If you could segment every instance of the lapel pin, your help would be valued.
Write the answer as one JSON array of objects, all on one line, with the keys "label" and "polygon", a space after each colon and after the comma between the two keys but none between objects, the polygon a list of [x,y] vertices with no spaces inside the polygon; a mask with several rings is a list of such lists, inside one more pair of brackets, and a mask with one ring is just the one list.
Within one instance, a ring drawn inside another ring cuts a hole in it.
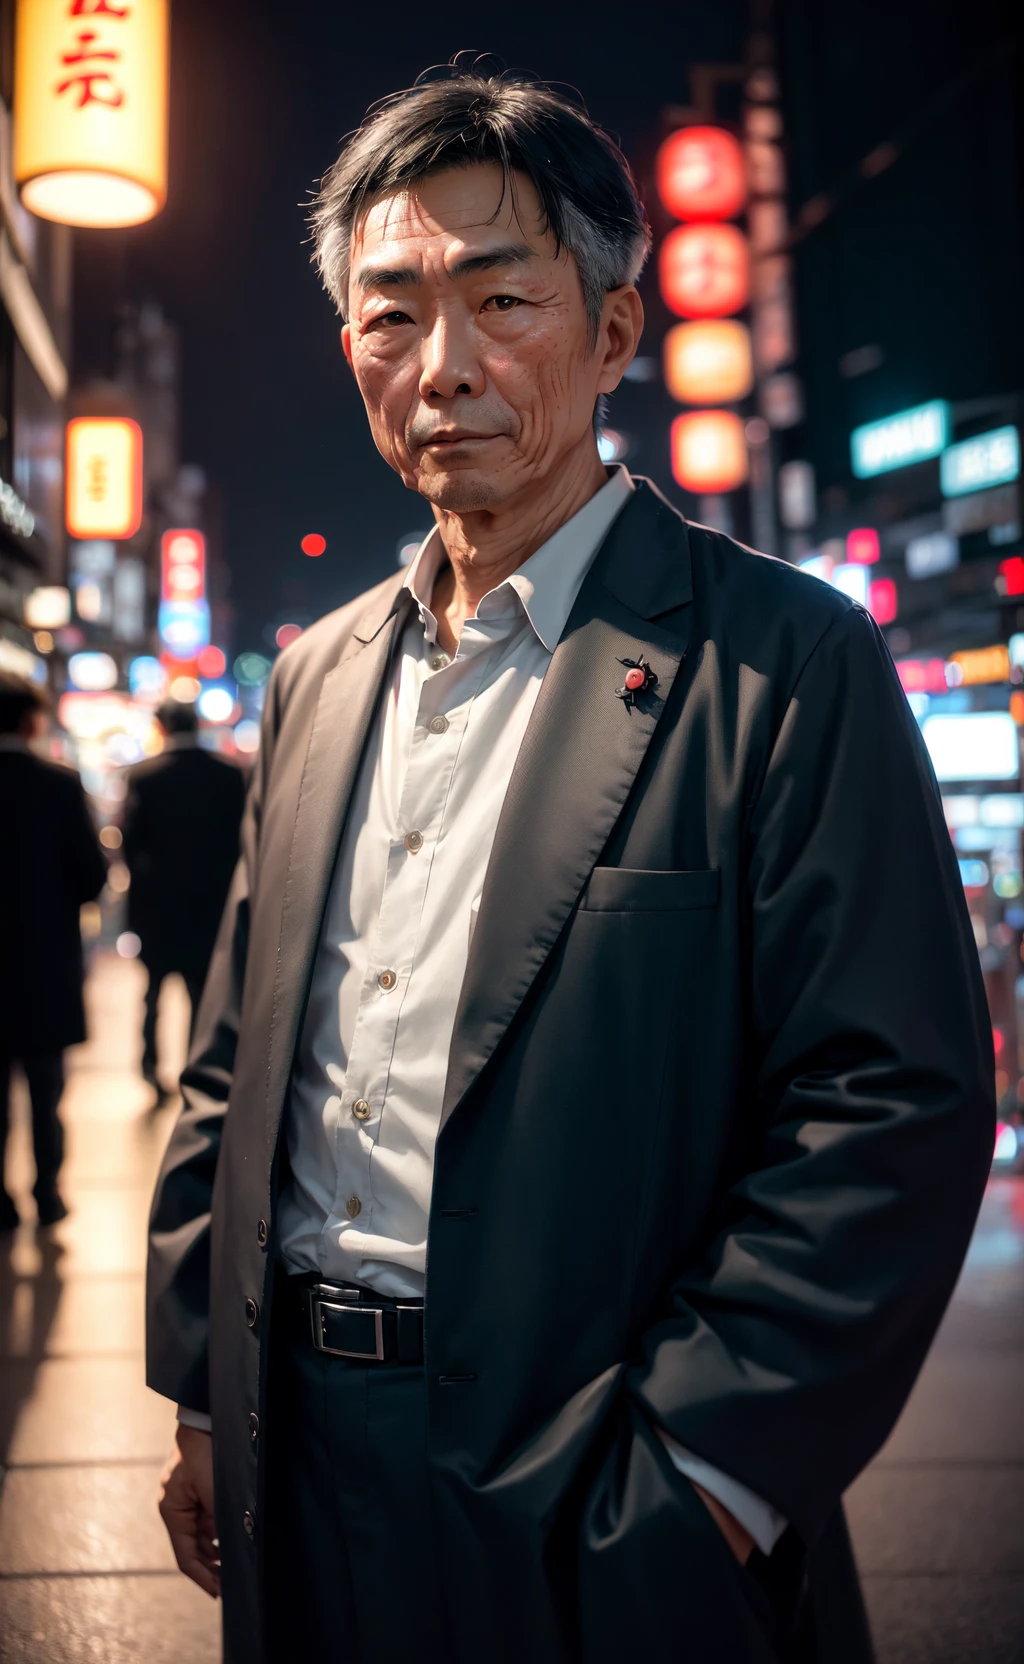
[{"label": "lapel pin", "polygon": [[641,654],[638,660],[622,658],[617,661],[627,668],[624,680],[624,685],[616,690],[616,696],[626,704],[627,709],[631,709],[640,695],[650,690],[657,682],[657,676]]}]

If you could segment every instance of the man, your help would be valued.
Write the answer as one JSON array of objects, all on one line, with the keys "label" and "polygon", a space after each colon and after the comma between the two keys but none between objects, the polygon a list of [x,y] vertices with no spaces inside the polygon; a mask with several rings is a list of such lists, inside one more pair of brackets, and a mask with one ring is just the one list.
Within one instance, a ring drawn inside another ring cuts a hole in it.
[{"label": "man", "polygon": [[[5,888],[0,927],[0,1164],[7,1142],[11,1072],[20,1061],[29,1089],[36,1174],[34,1192],[39,1226],[50,1226],[67,1215],[57,1184],[64,1151],[59,1106],[64,1084],[63,1049],[86,1039],[82,992],[83,966],[79,919],[80,906],[96,898],[106,881],[107,868],[76,772],[35,755],[30,746],[42,728],[48,706],[45,695],[31,683],[9,672],[0,671],[0,864]],[[0,1232],[13,1230],[19,1221],[16,1205],[4,1186],[0,1166]]]},{"label": "man", "polygon": [[637,350],[646,226],[625,161],[579,108],[540,86],[458,73],[397,96],[372,113],[326,181],[316,214],[319,256],[378,449],[437,522],[411,568],[312,628],[274,667],[242,849],[152,1216],[148,1381],[181,1405],[161,1506],[182,1568],[213,1595],[223,1586],[228,1659],[385,1661],[864,1660],[871,1655],[840,1507],[841,1493],[885,1439],[910,1389],[958,1273],[991,1156],[993,1063],[977,960],[931,770],[883,643],[869,616],[830,588],[680,518],[647,483],[600,466],[592,417]]},{"label": "man", "polygon": [[155,714],[166,741],[163,753],[129,770],[124,827],[124,853],[131,877],[128,907],[128,927],[141,938],[141,957],[149,974],[143,1029],[143,1077],[163,1096],[157,1072],[157,1019],[160,988],[167,975],[178,972],[185,980],[194,1019],[238,853],[238,837],[245,796],[243,776],[237,767],[198,746],[198,717],[193,705],[168,699]]}]

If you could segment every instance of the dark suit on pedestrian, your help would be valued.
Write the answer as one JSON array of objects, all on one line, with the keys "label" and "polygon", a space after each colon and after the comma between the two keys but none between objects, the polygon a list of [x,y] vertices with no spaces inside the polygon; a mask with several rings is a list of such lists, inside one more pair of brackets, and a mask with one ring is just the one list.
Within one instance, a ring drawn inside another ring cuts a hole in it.
[{"label": "dark suit on pedestrian", "polygon": [[129,770],[123,833],[124,856],[131,876],[127,925],[141,940],[141,957],[149,972],[145,1028],[145,1067],[155,1064],[156,1008],[161,982],[174,971],[184,978],[195,1014],[238,854],[240,824],[245,800],[245,780],[240,768],[196,745],[180,743]]},{"label": "dark suit on pedestrian", "polygon": [[[889,1434],[917,1374],[958,1274],[990,1163],[994,1117],[991,1037],[974,943],[933,774],[883,641],[868,614],[832,588],[681,518],[643,481],[597,554],[545,677],[500,815],[456,1019],[431,1200],[419,1456],[421,1562],[436,1567],[417,1659],[457,1664],[620,1664],[863,1660],[870,1655],[839,1499]],[[372,1398],[345,1399],[352,1363],[308,1354],[318,1367],[340,1365],[323,1420],[307,1432],[288,1408],[305,1390],[297,1377],[274,1386],[294,1314],[275,1305],[275,1217],[288,1086],[324,910],[357,768],[409,604],[399,576],[310,629],[275,665],[236,875],[184,1080],[185,1103],[154,1197],[149,1276],[149,1385],[212,1417],[228,1660],[266,1659],[265,1603],[291,1610],[295,1664],[316,1657],[302,1603],[319,1555],[316,1508],[364,1479],[336,1463],[337,1439],[372,1439]],[[774,1506],[791,1524],[771,1558],[744,1571],[657,1437],[657,1427]],[[337,1656],[380,1660],[369,1603],[392,1633],[404,1596],[404,1518],[369,1599],[356,1577],[351,1594],[361,1640],[343,1644],[352,1616],[340,1571],[328,1590],[338,1613]],[[622,662],[644,658],[659,680],[631,709],[617,697]],[[415,1637],[417,1586],[404,1604]]]},{"label": "dark suit on pedestrian", "polygon": [[54,1193],[63,1147],[58,1106],[63,1084],[62,1049],[85,1040],[82,949],[78,910],[98,895],[106,879],[107,867],[76,771],[37,756],[26,747],[0,747],[0,871],[3,895],[0,929],[0,1157],[6,1141],[10,1070],[15,1061],[21,1062],[28,1080],[32,1105],[37,1201]]}]

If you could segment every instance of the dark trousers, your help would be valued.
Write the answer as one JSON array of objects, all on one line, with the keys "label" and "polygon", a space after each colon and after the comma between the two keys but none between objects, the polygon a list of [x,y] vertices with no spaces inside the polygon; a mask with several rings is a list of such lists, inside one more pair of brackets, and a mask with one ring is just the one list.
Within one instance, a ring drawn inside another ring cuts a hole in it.
[{"label": "dark trousers", "polygon": [[423,1367],[361,1363],[314,1352],[294,1282],[279,1280],[273,1314],[266,1442],[267,1480],[263,1533],[269,1664],[319,1664],[339,1658],[353,1664],[449,1664],[451,1649],[446,1643],[426,1463],[426,1397]]},{"label": "dark trousers", "polygon": [[[27,1080],[30,1098],[36,1177],[33,1193],[37,1201],[54,1194],[63,1157],[64,1137],[58,1111],[64,1087],[63,1052],[19,1059]],[[10,1084],[14,1058],[0,1056],[0,1180],[2,1180],[2,1160],[6,1147],[9,1124]]]},{"label": "dark trousers", "polygon": [[[146,962],[149,980],[145,996],[143,1031],[143,1072],[147,1074],[155,1072],[157,1061],[157,1021],[159,997],[162,985],[167,976],[174,973],[171,968]],[[182,973],[191,1005],[190,1034],[194,1029],[196,1014],[203,987],[204,978]]]}]

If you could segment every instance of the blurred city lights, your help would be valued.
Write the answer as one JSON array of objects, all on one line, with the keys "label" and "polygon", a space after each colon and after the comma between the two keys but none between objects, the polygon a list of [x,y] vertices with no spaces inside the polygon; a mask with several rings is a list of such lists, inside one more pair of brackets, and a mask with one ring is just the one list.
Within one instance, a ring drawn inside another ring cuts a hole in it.
[{"label": "blurred city lights", "polygon": [[670,330],[664,341],[664,378],[669,391],[678,402],[694,404],[726,403],[745,398],[753,387],[753,366],[749,330],[740,322],[728,318],[678,324]]},{"label": "blurred city lights", "polygon": [[195,703],[200,695],[200,683],[196,678],[189,676],[178,676],[171,681],[168,691],[171,698],[181,703]]},{"label": "blurred city lights", "polygon": [[676,218],[682,220],[709,220],[730,219],[742,211],[746,198],[746,171],[742,148],[734,136],[722,128],[707,126],[688,126],[670,135],[661,146],[656,157],[656,180],[658,196],[664,207]]},{"label": "blurred city lights", "polygon": [[326,540],[320,533],[310,533],[303,536],[300,546],[304,554],[313,557],[321,556],[326,551]]},{"label": "blurred city lights", "polygon": [[949,446],[940,457],[940,484],[943,497],[954,497],[1016,480],[1021,473],[1021,451],[1019,435],[1015,426],[1008,425]]},{"label": "blurred city lights", "polygon": [[890,578],[881,578],[870,582],[868,589],[868,607],[876,622],[882,626],[892,623],[898,615],[898,593],[895,581]]},{"label": "blurred city lights", "polygon": [[304,631],[300,625],[293,623],[285,623],[278,628],[275,634],[275,641],[278,649],[284,649],[301,636]]},{"label": "blurred city lights", "polygon": [[607,465],[623,460],[628,452],[628,443],[624,435],[611,428],[604,428],[599,431],[597,438],[598,453],[602,462]]},{"label": "blurred city lights", "polygon": [[107,824],[100,829],[99,840],[104,847],[110,849],[119,849],[122,845],[123,840],[121,830],[113,824]]},{"label": "blurred city lights", "polygon": [[108,870],[107,883],[111,891],[115,894],[125,894],[130,886],[130,876],[128,866],[122,861],[118,861],[111,864]]},{"label": "blurred city lights", "polygon": [[71,656],[67,666],[69,680],[74,687],[84,692],[104,692],[114,688],[118,679],[118,669],[115,661],[109,654],[102,652],[81,652]]},{"label": "blurred city lights", "polygon": [[51,653],[54,648],[54,638],[50,631],[46,630],[40,630],[35,632],[34,637],[34,644],[38,652],[45,655]]},{"label": "blurred city lights", "polygon": [[129,959],[138,957],[141,951],[141,939],[135,932],[125,931],[117,937],[115,945],[116,951],[121,957]]},{"label": "blurred city lights", "polygon": [[862,605],[866,607],[868,600],[868,578],[865,568],[859,564],[847,562],[835,565],[830,579],[831,585]]},{"label": "blurred city lights", "polygon": [[873,564],[880,560],[880,541],[878,532],[875,528],[863,527],[851,530],[846,536],[846,553],[847,561],[862,564]]},{"label": "blurred city lights", "polygon": [[228,724],[235,707],[234,697],[228,689],[220,686],[211,686],[201,691],[196,702],[199,714],[204,720],[217,724]]},{"label": "blurred city lights", "polygon": [[128,418],[80,417],[69,421],[66,432],[65,486],[65,513],[68,535],[81,539],[124,539],[134,536],[141,524],[143,505],[143,435],[138,423]]},{"label": "blurred city lights", "polygon": [[938,781],[1014,780],[1019,776],[1019,745],[1015,720],[1007,710],[929,715],[922,724],[922,731]]},{"label": "blurred city lights", "polygon": [[244,652],[236,658],[233,668],[236,680],[243,686],[252,687],[261,686],[268,678],[271,667],[270,662],[262,655],[252,652]]},{"label": "blurred city lights", "polygon": [[71,615],[69,590],[63,586],[42,586],[33,590],[26,596],[23,607],[24,624],[31,630],[54,630],[67,625]]},{"label": "blurred city lights", "polygon": [[851,466],[855,478],[864,479],[938,456],[948,443],[951,420],[950,406],[944,401],[936,400],[854,428],[850,436]]},{"label": "blurred city lights", "polygon": [[658,260],[659,288],[665,304],[679,317],[695,319],[726,316],[742,309],[749,299],[750,263],[748,241],[739,229],[730,224],[699,224],[676,227],[662,242]]},{"label": "blurred city lights", "polygon": [[244,719],[238,723],[234,731],[234,738],[236,747],[239,752],[245,754],[253,754],[259,749],[259,724],[249,719]]},{"label": "blurred city lights", "polygon": [[[113,227],[133,225],[152,218],[163,206],[166,195],[168,36],[166,0],[133,0],[133,4],[67,4],[67,0],[19,0],[16,22],[14,172],[24,206],[43,218],[74,226]],[[87,18],[92,30],[75,31],[76,19]],[[83,55],[82,45],[92,46],[92,60]]]},{"label": "blurred city lights", "polygon": [[156,704],[164,697],[167,685],[167,674],[159,660],[149,655],[143,655],[131,660],[128,669],[129,687],[133,697],[140,702]]},{"label": "blurred city lights", "polygon": [[999,1162],[1009,1162],[1016,1159],[1018,1148],[1018,1134],[1016,1130],[1011,1124],[999,1122],[996,1127],[996,1134],[993,1160]]},{"label": "blurred city lights", "polygon": [[736,489],[747,478],[748,456],[741,418],[730,412],[719,409],[680,415],[673,421],[671,431],[671,452],[673,477],[682,488],[699,494],[715,494]]},{"label": "blurred city lights", "polygon": [[223,675],[226,669],[226,656],[221,648],[212,644],[203,648],[197,656],[197,667],[199,675],[206,679],[215,679]]},{"label": "blurred city lights", "polygon": [[1024,557],[1014,556],[999,562],[999,573],[1004,583],[1006,595],[1019,595],[1024,594]]}]

